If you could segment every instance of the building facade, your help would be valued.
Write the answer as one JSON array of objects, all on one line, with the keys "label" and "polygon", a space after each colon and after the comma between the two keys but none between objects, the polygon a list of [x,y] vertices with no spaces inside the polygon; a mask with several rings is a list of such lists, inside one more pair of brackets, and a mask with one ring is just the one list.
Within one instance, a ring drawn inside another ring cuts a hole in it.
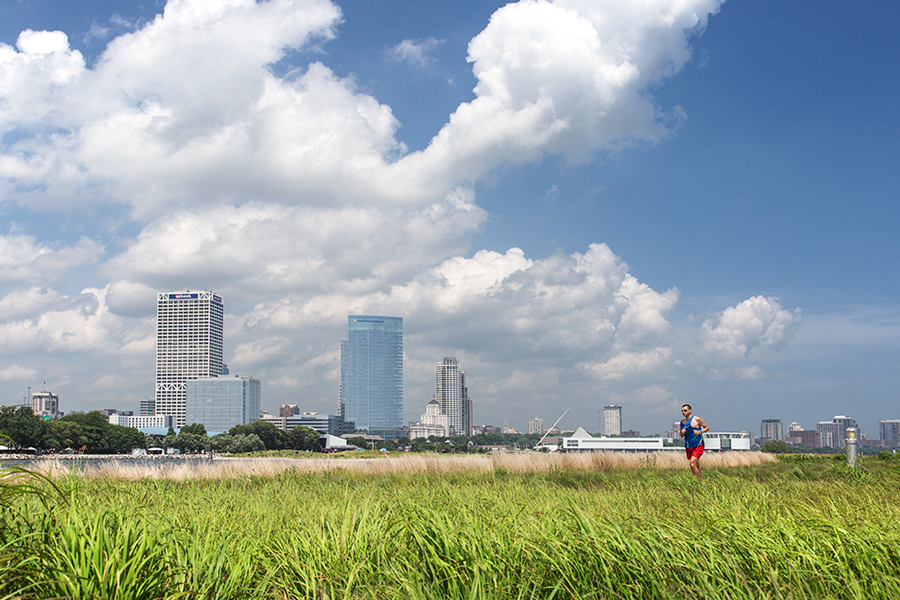
[{"label": "building facade", "polygon": [[115,413],[108,416],[109,423],[115,425],[128,427],[136,429],[153,428],[169,428],[174,427],[174,417],[170,415],[161,415],[157,416],[139,415],[138,416]]},{"label": "building facade", "polygon": [[879,422],[879,439],[884,440],[885,444],[885,447],[894,448],[900,446],[900,420],[884,420]]},{"label": "building facade", "polygon": [[341,373],[340,402],[345,420],[353,421],[359,430],[392,439],[403,436],[403,337],[402,318],[364,315],[349,315],[348,320],[348,339],[341,342]]},{"label": "building facade", "polygon": [[461,369],[456,357],[445,357],[442,362],[435,364],[435,372],[436,390],[434,398],[439,403],[442,413],[448,416],[450,431],[451,435],[471,436],[471,424],[470,403],[467,392],[465,371]]},{"label": "building facade", "polygon": [[816,429],[819,434],[819,447],[843,448],[845,443],[846,431],[850,426],[858,429],[855,419],[842,415],[837,415],[830,421],[823,421],[818,423]]},{"label": "building facade", "polygon": [[603,408],[603,427],[604,435],[621,435],[621,413],[622,407],[618,405],[605,405]]},{"label": "building facade", "polygon": [[544,434],[543,419],[544,418],[536,417],[527,423],[527,434]]},{"label": "building facade", "polygon": [[283,431],[288,432],[299,426],[310,428],[322,434],[328,434],[334,436],[339,436],[351,433],[356,429],[352,422],[347,422],[339,415],[321,414],[317,412],[303,412],[285,416],[275,416],[264,412],[259,419],[271,423]]},{"label": "building facade", "polygon": [[223,355],[223,331],[224,309],[222,299],[211,291],[202,290],[178,292],[159,293],[157,299],[157,342],[156,367],[155,414],[175,416],[176,428],[186,424],[186,383],[188,379],[216,377],[222,375]]},{"label": "building facade", "polygon": [[425,413],[422,414],[419,421],[411,422],[409,428],[409,439],[424,438],[432,436],[437,436],[446,437],[450,435],[449,415],[443,413],[440,404],[436,399],[432,399],[426,407]]},{"label": "building facade", "polygon": [[32,394],[31,401],[31,407],[34,414],[43,417],[57,418],[59,415],[59,396],[49,392],[43,391]]},{"label": "building facade", "polygon": [[762,419],[760,429],[760,438],[767,440],[775,440],[782,441],[783,437],[783,425],[781,419]]},{"label": "building facade", "polygon": [[186,395],[185,424],[202,423],[208,432],[224,433],[236,425],[245,425],[260,419],[261,382],[255,378],[235,376],[190,378],[185,383]]},{"label": "building facade", "polygon": [[151,416],[155,415],[155,398],[149,398],[145,399],[141,399],[140,402],[139,414],[142,416]]}]

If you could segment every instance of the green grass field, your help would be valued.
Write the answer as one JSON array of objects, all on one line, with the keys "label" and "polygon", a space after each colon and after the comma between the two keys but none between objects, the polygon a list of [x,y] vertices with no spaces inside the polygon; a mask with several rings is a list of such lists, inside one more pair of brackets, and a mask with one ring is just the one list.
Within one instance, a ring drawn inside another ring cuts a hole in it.
[{"label": "green grass field", "polygon": [[154,599],[159,598],[382,598],[732,598],[900,598],[900,460],[864,459],[860,471],[850,472],[843,462],[820,457],[790,458],[759,466],[706,467],[704,482],[696,482],[685,469],[662,469],[645,460],[632,468],[581,470],[550,469],[545,472],[475,472],[366,474],[338,471],[185,480],[147,479],[135,481],[65,476],[46,481],[4,475],[0,559],[0,598]]}]

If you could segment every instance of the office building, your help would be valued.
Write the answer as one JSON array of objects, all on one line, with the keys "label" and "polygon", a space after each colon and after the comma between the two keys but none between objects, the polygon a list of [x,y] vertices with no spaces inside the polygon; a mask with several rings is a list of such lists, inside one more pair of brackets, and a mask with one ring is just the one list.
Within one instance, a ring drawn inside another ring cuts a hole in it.
[{"label": "office building", "polygon": [[781,419],[761,419],[760,436],[762,442],[770,440],[776,440],[781,441],[783,437],[783,427]]},{"label": "office building", "polygon": [[621,435],[621,413],[622,407],[618,405],[605,405],[603,408],[603,427],[604,435]]},{"label": "office building", "polygon": [[543,423],[543,418],[536,417],[527,423],[527,434],[544,434]]},{"label": "office building", "polygon": [[322,434],[328,434],[334,436],[339,436],[347,434],[352,434],[355,429],[354,423],[345,421],[340,415],[321,414],[317,412],[307,412],[297,413],[290,415],[276,416],[263,412],[259,420],[271,423],[283,431],[288,432],[299,426],[310,428]]},{"label": "office building", "polygon": [[340,399],[344,419],[355,422],[357,429],[389,439],[395,439],[405,434],[403,427],[403,341],[402,318],[364,315],[349,315],[348,320],[348,339],[341,342],[341,376]]},{"label": "office building", "polygon": [[819,447],[843,448],[845,443],[846,431],[850,426],[858,429],[855,419],[841,415],[833,417],[832,421],[823,421],[818,423],[816,429],[819,434]]},{"label": "office building", "polygon": [[139,414],[142,416],[151,416],[155,415],[155,398],[149,398],[140,400],[140,407]]},{"label": "office building", "polygon": [[258,379],[236,376],[205,377],[186,380],[186,399],[185,424],[202,423],[208,432],[225,432],[237,425],[245,425],[260,419],[260,407],[261,385]]},{"label": "office building", "polygon": [[201,290],[157,294],[157,346],[156,371],[155,414],[175,416],[176,428],[186,425],[186,383],[189,379],[216,377],[223,374],[223,327],[224,309],[222,299],[211,291]]},{"label": "office building", "polygon": [[114,413],[107,416],[110,424],[139,429],[151,428],[156,429],[166,429],[174,427],[174,417],[170,415],[162,415],[156,416],[140,415],[136,416],[130,414]]},{"label": "office building", "polygon": [[31,398],[31,407],[34,414],[43,417],[55,418],[59,417],[59,396],[49,392],[43,391],[34,393]]},{"label": "office building", "polygon": [[445,357],[442,362],[436,363],[435,368],[436,391],[433,398],[439,403],[442,413],[448,416],[451,435],[471,436],[471,424],[470,403],[467,392],[465,371],[460,369],[460,365],[455,357]]},{"label": "office building", "polygon": [[893,448],[900,447],[900,420],[884,420],[879,422],[879,439],[884,440],[884,446],[888,448]]}]

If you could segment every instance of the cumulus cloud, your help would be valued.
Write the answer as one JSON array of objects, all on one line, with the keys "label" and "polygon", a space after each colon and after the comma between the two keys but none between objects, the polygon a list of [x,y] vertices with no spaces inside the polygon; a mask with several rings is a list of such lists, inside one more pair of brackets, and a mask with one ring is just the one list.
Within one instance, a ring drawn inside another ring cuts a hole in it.
[{"label": "cumulus cloud", "polygon": [[[206,286],[222,294],[228,307],[226,357],[235,372],[260,377],[278,401],[313,400],[326,409],[337,396],[338,346],[349,313],[391,314],[405,317],[408,364],[427,365],[452,351],[463,357],[483,406],[596,401],[597,388],[656,408],[671,399],[666,383],[688,357],[710,375],[759,376],[748,358],[788,341],[799,319],[771,299],[753,298],[706,321],[687,349],[671,316],[680,298],[678,289],[658,291],[639,281],[606,244],[592,244],[582,252],[534,258],[516,247],[502,252],[469,248],[470,240],[489,218],[474,197],[475,184],[499,165],[528,162],[552,153],[573,161],[633,144],[653,144],[668,136],[681,113],[664,114],[650,95],[653,86],[682,69],[690,57],[689,41],[718,9],[719,0],[643,0],[631,3],[566,0],[529,0],[505,5],[470,43],[467,54],[477,81],[474,99],[458,107],[424,150],[410,154],[398,136],[400,125],[390,108],[329,68],[324,57],[277,76],[271,66],[291,51],[329,40],[338,33],[341,11],[328,0],[183,0],[168,2],[162,15],[114,39],[90,67],[63,32],[23,31],[14,47],[0,44],[0,192],[1,202],[79,214],[104,202],[123,203],[134,220],[106,245],[86,238],[70,244],[47,243],[17,232],[0,238],[0,354],[28,353],[105,355],[115,376],[93,378],[104,389],[123,385],[122,373],[151,372],[155,292]],[[439,40],[404,40],[390,52],[393,57],[426,67]],[[409,376],[410,412],[433,392],[429,373]],[[93,282],[65,292],[64,277],[91,266]]]},{"label": "cumulus cloud", "polygon": [[46,244],[38,242],[34,237],[23,234],[12,234],[0,237],[0,284],[19,283],[47,284],[52,283],[71,269],[97,263],[104,249],[98,242],[83,237],[70,247],[60,244]]},{"label": "cumulus cloud", "polygon": [[704,322],[700,330],[698,345],[694,351],[694,358],[699,362],[701,370],[706,370],[713,379],[734,376],[745,379],[756,379],[762,376],[761,368],[743,363],[765,353],[783,347],[794,335],[800,325],[801,313],[799,308],[792,311],[783,309],[776,298],[755,296],[727,309]]}]

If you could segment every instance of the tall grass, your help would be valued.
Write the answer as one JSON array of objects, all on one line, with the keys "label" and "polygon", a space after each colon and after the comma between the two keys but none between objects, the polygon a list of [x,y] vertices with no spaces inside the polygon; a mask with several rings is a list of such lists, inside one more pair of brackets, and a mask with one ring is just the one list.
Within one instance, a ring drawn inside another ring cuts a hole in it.
[{"label": "tall grass", "polygon": [[[661,469],[685,469],[686,461],[682,452],[631,453],[613,452],[590,453],[502,453],[487,455],[414,453],[387,454],[381,457],[350,460],[331,458],[228,458],[209,461],[190,459],[179,461],[110,461],[86,468],[72,460],[49,460],[38,463],[33,469],[48,477],[66,476],[83,470],[83,477],[96,479],[137,480],[155,478],[176,480],[273,476],[289,471],[314,474],[336,471],[380,476],[396,474],[457,473],[489,473],[499,470],[512,473],[586,472],[641,469],[650,467]],[[757,452],[706,453],[703,458],[704,467],[742,467],[762,464],[776,460],[771,454]]]},{"label": "tall grass", "polygon": [[[490,471],[405,464],[409,471],[357,472],[334,468],[315,473],[290,469],[277,475],[236,475],[223,478],[121,480],[61,474],[57,486],[78,491],[48,522],[41,552],[10,565],[15,578],[0,580],[0,597],[89,598],[480,599],[566,598],[613,599],[642,598],[900,598],[899,469],[891,462],[866,463],[862,474],[853,475],[835,461],[779,462],[729,468],[707,465],[704,482],[696,482],[680,461],[678,470],[646,460],[626,468],[592,457],[588,462],[498,462]],[[12,498],[10,508],[34,506],[32,498]]]}]

